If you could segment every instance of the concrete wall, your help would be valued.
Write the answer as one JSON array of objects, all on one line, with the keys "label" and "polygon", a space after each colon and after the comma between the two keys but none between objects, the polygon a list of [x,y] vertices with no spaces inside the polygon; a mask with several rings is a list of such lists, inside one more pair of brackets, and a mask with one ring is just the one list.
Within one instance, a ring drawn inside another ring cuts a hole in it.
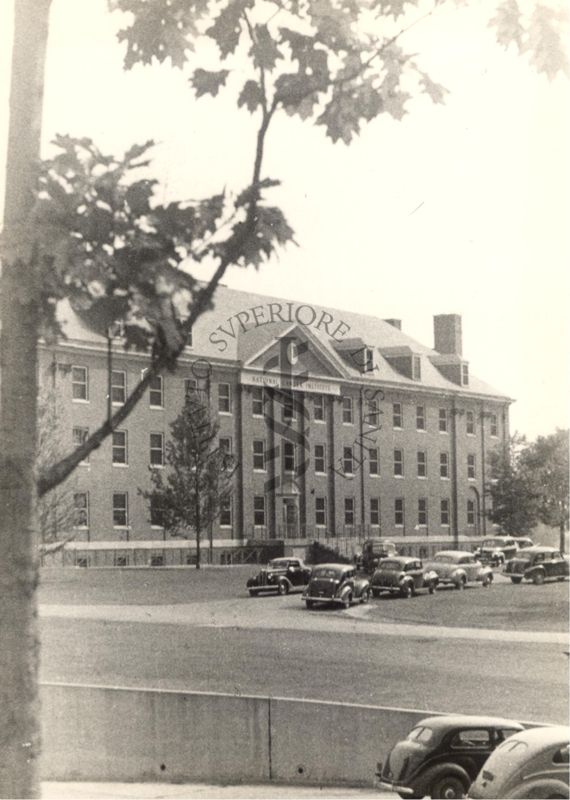
[{"label": "concrete wall", "polygon": [[188,781],[231,782],[279,782],[327,785],[373,785],[376,762],[422,718],[437,712],[288,699],[172,691],[52,684],[43,684],[41,688],[43,711],[42,780]]}]

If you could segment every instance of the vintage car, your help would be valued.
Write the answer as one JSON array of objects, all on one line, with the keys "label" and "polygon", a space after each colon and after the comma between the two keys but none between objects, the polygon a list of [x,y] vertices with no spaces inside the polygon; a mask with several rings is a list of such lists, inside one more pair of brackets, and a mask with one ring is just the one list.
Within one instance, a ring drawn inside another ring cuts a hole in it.
[{"label": "vintage car", "polygon": [[341,605],[346,609],[354,602],[367,603],[370,596],[369,579],[357,576],[355,567],[351,565],[329,563],[316,565],[313,569],[310,581],[303,594],[303,599],[308,609],[313,608],[318,603],[332,603]]},{"label": "vintage car", "polygon": [[569,574],[569,565],[567,559],[555,548],[543,546],[535,546],[519,550],[514,558],[508,561],[505,567],[505,575],[509,577],[513,583],[517,584],[521,583],[523,579],[531,581],[537,585],[541,585],[549,578],[564,580]]},{"label": "vintage car", "polygon": [[439,584],[453,584],[457,590],[464,589],[466,584],[472,582],[481,582],[485,588],[493,582],[493,572],[491,566],[484,566],[471,552],[450,550],[437,552],[432,559],[424,564],[424,568],[437,574]]},{"label": "vintage car", "polygon": [[398,555],[396,547],[393,541],[379,538],[364,540],[362,547],[362,552],[358,558],[357,563],[358,567],[369,573],[373,573],[381,559]]},{"label": "vintage car", "polygon": [[544,726],[530,729],[515,735],[503,743],[492,753],[469,790],[468,798],[569,798],[569,776],[570,728],[563,726]]},{"label": "vintage car", "polygon": [[249,578],[246,585],[251,597],[261,593],[274,592],[283,595],[288,594],[291,589],[305,587],[309,581],[311,574],[311,570],[300,558],[273,558],[264,569],[263,567],[256,576]]},{"label": "vintage car", "polygon": [[476,557],[484,564],[490,564],[493,566],[498,566],[504,563],[515,555],[519,547],[516,538],[509,536],[495,536],[484,538],[480,546],[475,552]]},{"label": "vintage car", "polygon": [[373,597],[377,597],[383,592],[388,592],[400,595],[407,598],[416,595],[418,590],[427,588],[430,594],[434,592],[439,580],[435,571],[425,569],[421,560],[413,557],[398,556],[382,559],[370,580],[370,586]]},{"label": "vintage car", "polygon": [[405,739],[395,745],[384,762],[378,762],[376,772],[380,787],[396,792],[402,797],[421,798],[428,794],[431,798],[460,798],[465,796],[470,785],[493,750],[510,736],[524,729],[519,723],[508,719],[489,717],[449,715],[426,718],[418,722]]}]

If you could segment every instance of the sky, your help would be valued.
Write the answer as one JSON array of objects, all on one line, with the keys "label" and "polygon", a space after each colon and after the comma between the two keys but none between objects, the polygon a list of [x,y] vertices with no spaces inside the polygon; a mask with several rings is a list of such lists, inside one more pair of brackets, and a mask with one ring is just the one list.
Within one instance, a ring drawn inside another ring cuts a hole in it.
[{"label": "sky", "polygon": [[[511,428],[532,438],[568,426],[570,254],[570,83],[562,75],[551,81],[533,71],[524,57],[499,47],[486,23],[493,9],[489,0],[479,0],[463,7],[442,8],[407,32],[401,43],[416,53],[423,69],[449,90],[445,105],[434,105],[425,96],[414,98],[402,122],[382,114],[349,146],[329,142],[321,129],[284,116],[270,130],[264,174],[283,181],[271,197],[285,212],[299,246],[290,246],[259,270],[231,268],[223,281],[230,287],[401,320],[404,332],[433,347],[433,314],[461,313],[463,322],[463,352],[473,373],[517,401],[511,406]],[[155,139],[153,172],[160,182],[159,199],[196,198],[245,185],[251,171],[255,129],[253,119],[228,96],[195,100],[189,90],[186,75],[168,66],[122,70],[122,50],[114,37],[121,18],[108,13],[106,0],[53,0],[44,103],[44,156],[56,132],[91,137],[104,152],[119,153],[135,142]],[[4,177],[12,3],[3,0],[0,11],[0,178]]]}]

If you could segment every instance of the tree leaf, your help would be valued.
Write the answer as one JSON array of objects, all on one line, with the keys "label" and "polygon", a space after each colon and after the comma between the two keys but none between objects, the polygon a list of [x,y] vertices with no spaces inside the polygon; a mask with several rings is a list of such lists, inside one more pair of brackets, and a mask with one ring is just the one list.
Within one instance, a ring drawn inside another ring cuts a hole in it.
[{"label": "tree leaf", "polygon": [[262,89],[256,81],[252,80],[248,80],[244,85],[238,99],[238,107],[246,106],[248,110],[252,113],[262,104],[264,98]]},{"label": "tree leaf", "polygon": [[198,98],[206,94],[216,96],[221,86],[224,86],[230,70],[224,69],[217,71],[208,71],[197,67],[190,80],[193,87]]},{"label": "tree leaf", "polygon": [[242,33],[241,17],[245,9],[249,7],[253,4],[254,0],[229,0],[228,5],[223,9],[215,20],[212,26],[206,30],[206,34],[215,41],[223,58],[225,58],[236,50]]},{"label": "tree leaf", "polygon": [[506,0],[498,5],[495,16],[489,21],[489,27],[494,27],[496,31],[497,42],[507,49],[513,41],[515,42],[520,50],[522,48],[525,32],[521,22],[521,12],[517,0]]},{"label": "tree leaf", "polygon": [[257,25],[254,27],[253,42],[250,51],[256,67],[265,69],[270,71],[273,70],[277,62],[282,56],[278,46],[272,37],[266,25]]}]

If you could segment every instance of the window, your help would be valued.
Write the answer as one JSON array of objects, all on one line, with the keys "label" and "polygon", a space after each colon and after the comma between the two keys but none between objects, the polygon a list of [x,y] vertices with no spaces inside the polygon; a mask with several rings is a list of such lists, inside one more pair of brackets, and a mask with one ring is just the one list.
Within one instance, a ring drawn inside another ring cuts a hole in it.
[{"label": "window", "polygon": [[231,414],[231,388],[229,383],[218,383],[218,412],[224,414]]},{"label": "window", "polygon": [[448,416],[447,409],[443,408],[439,408],[439,431],[444,433],[448,431]]},{"label": "window", "polygon": [[[72,432],[72,437],[74,448],[76,448],[82,445],[86,442],[89,437],[89,428],[85,427],[73,427]],[[82,464],[89,464],[89,454],[79,463]]]},{"label": "window", "polygon": [[113,493],[112,497],[113,501],[113,523],[114,527],[128,527],[128,498],[127,493]]},{"label": "window", "polygon": [[467,454],[467,477],[472,480],[476,478],[476,458],[475,454]]},{"label": "window", "polygon": [[77,528],[89,528],[89,511],[88,492],[79,492],[73,494],[74,500],[74,526]]},{"label": "window", "polygon": [[325,420],[325,399],[323,395],[316,395],[313,399],[313,407],[314,417],[315,421],[324,422]]},{"label": "window", "polygon": [[354,525],[354,498],[345,498],[344,503],[344,517],[345,525]]},{"label": "window", "polygon": [[149,403],[151,407],[159,408],[163,408],[163,378],[160,374],[152,378],[149,385]]},{"label": "window", "polygon": [[87,368],[78,366],[72,366],[72,400],[79,400],[88,401],[88,372]]},{"label": "window", "polygon": [[416,430],[425,430],[425,407],[422,405],[418,405],[416,408]]},{"label": "window", "polygon": [[345,474],[353,475],[354,470],[354,461],[353,446],[345,446],[343,449],[343,470]]},{"label": "window", "polygon": [[491,414],[490,417],[490,434],[493,438],[498,436],[498,426],[497,417],[495,414]]},{"label": "window", "polygon": [[252,392],[252,415],[258,417],[262,417],[264,413],[264,392],[263,388],[254,388]]},{"label": "window", "polygon": [[393,428],[400,429],[403,427],[402,411],[402,407],[401,403],[393,403]]},{"label": "window", "polygon": [[469,499],[467,502],[467,524],[470,528],[475,526],[475,504],[474,500]]},{"label": "window", "polygon": [[353,405],[352,398],[348,397],[342,397],[342,420],[343,424],[353,424]]},{"label": "window", "polygon": [[219,447],[220,453],[227,456],[231,456],[233,451],[232,446],[232,439],[229,437],[220,437],[219,442]]},{"label": "window", "polygon": [[418,498],[418,526],[422,527],[426,527],[428,523],[428,504],[426,498]]},{"label": "window", "polygon": [[449,454],[446,452],[442,452],[440,455],[440,477],[445,479],[449,479]]},{"label": "window", "polygon": [[198,382],[196,378],[189,378],[184,380],[184,385],[185,399],[194,394],[198,391]]},{"label": "window", "polygon": [[285,441],[283,445],[283,467],[285,472],[289,472],[291,473],[295,471],[295,447],[293,443]]},{"label": "window", "polygon": [[463,385],[468,385],[469,383],[469,368],[468,364],[462,364],[461,368],[462,384]]},{"label": "window", "polygon": [[560,749],[556,751],[553,757],[553,764],[568,764],[570,761],[570,745],[563,745]]},{"label": "window", "polygon": [[376,497],[377,498],[370,498],[370,525],[378,527],[380,524],[380,499]]},{"label": "window", "polygon": [[112,464],[126,465],[128,462],[127,431],[114,431],[112,435]]},{"label": "window", "polygon": [[265,442],[262,440],[253,440],[253,469],[256,470],[264,471],[266,467],[265,462]]},{"label": "window", "polygon": [[421,356],[413,356],[412,363],[412,376],[413,380],[417,380],[417,381],[421,380]]},{"label": "window", "polygon": [[255,496],[254,499],[253,510],[254,508],[254,525],[259,526],[265,526],[265,496]]},{"label": "window", "polygon": [[483,748],[487,751],[491,746],[489,729],[472,729],[458,732],[451,740],[450,745],[453,748],[467,749],[476,748]]},{"label": "window", "polygon": [[379,414],[380,414],[378,401],[375,399],[369,399],[367,402],[367,414],[365,420],[367,424],[373,427],[377,427],[379,423]]},{"label": "window", "polygon": [[162,528],[164,523],[164,510],[162,505],[159,500],[155,496],[151,496],[150,501],[150,519],[151,527]]},{"label": "window", "polygon": [[120,404],[124,404],[126,397],[126,372],[124,371],[112,370],[111,377],[111,397],[112,403]]},{"label": "window", "polygon": [[449,526],[449,499],[441,499],[440,504],[440,521],[442,526]]},{"label": "window", "polygon": [[394,503],[394,522],[396,527],[404,527],[404,498],[395,498]]},{"label": "window", "polygon": [[164,466],[164,437],[162,433],[150,433],[150,466]]},{"label": "window", "polygon": [[315,502],[315,522],[317,526],[324,527],[326,526],[327,513],[326,506],[326,497],[316,497]]},{"label": "window", "polygon": [[475,435],[475,416],[473,411],[466,411],[466,431],[467,435]]},{"label": "window", "polygon": [[324,444],[316,444],[314,449],[315,457],[315,472],[317,473],[324,474],[326,471],[326,448]]},{"label": "window", "polygon": [[283,411],[283,420],[290,422],[295,420],[295,412],[293,392],[289,391],[285,391],[282,393]]},{"label": "window", "polygon": [[229,496],[223,496],[220,501],[220,527],[232,527],[232,498]]},{"label": "window", "polygon": [[368,448],[369,458],[369,474],[372,476],[378,476],[380,472],[379,465],[379,453],[378,448]]},{"label": "window", "polygon": [[425,451],[417,451],[417,476],[421,478],[427,477],[427,460]]},{"label": "window", "polygon": [[399,449],[394,449],[394,477],[403,477],[404,473],[403,451]]}]

